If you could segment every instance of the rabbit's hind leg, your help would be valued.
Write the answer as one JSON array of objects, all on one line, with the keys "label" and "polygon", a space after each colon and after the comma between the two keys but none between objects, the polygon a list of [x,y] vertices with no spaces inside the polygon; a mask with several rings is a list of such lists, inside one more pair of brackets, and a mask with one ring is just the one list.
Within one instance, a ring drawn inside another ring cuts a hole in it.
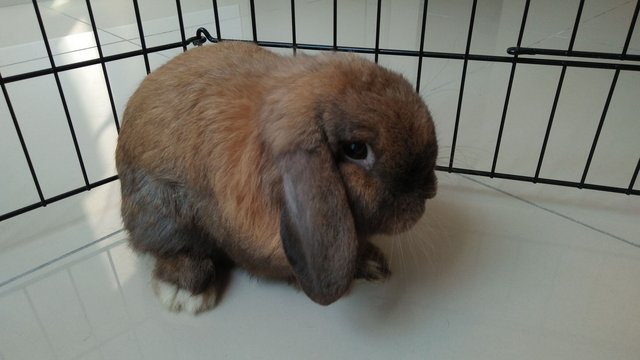
[{"label": "rabbit's hind leg", "polygon": [[178,255],[166,258],[157,257],[153,274],[153,287],[154,291],[163,304],[170,310],[176,312],[184,311],[192,314],[196,314],[214,307],[218,296],[228,276],[228,267],[221,266],[223,262],[217,261],[214,265],[214,258],[196,258],[185,255]]},{"label": "rabbit's hind leg", "polygon": [[181,184],[154,177],[137,170],[121,173],[122,201],[122,215],[124,224],[129,233],[129,243],[133,249],[139,253],[151,255],[155,260],[155,267],[153,273],[153,289],[162,302],[172,311],[185,311],[195,314],[215,306],[217,296],[223,289],[227,282],[231,263],[222,251],[217,248],[215,240],[212,235],[200,228],[197,223],[198,213],[197,203]]}]

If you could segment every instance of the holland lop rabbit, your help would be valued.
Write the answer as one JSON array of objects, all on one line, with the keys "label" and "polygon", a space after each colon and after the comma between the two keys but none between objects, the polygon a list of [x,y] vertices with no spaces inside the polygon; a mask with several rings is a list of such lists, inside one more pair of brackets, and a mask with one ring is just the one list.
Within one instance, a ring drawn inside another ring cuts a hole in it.
[{"label": "holland lop rabbit", "polygon": [[122,216],[132,249],[154,257],[153,289],[170,310],[197,313],[215,305],[217,286],[234,263],[256,276],[287,280],[299,286],[316,304],[329,305],[346,293],[354,279],[380,280],[390,275],[384,255],[367,239],[375,233],[400,233],[415,224],[425,211],[425,200],[436,195],[435,163],[438,150],[434,126],[426,105],[403,77],[359,57],[347,54],[283,57],[249,43],[225,42],[186,51],[147,76],[127,104],[116,152],[117,170],[121,180]]}]

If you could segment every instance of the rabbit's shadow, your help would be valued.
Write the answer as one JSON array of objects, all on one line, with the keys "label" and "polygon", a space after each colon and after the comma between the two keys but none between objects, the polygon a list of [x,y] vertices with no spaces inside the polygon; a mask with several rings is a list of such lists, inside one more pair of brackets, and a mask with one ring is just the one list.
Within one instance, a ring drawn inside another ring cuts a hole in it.
[{"label": "rabbit's shadow", "polygon": [[368,283],[359,281],[353,289],[350,297],[346,317],[351,319],[354,326],[363,329],[377,329],[400,322],[407,328],[407,322],[417,319],[412,314],[417,308],[436,301],[438,289],[447,286],[448,273],[454,270],[467,241],[465,233],[451,230],[461,227],[466,221],[468,214],[458,205],[450,203],[442,196],[434,199],[427,204],[427,212],[414,228],[407,233],[390,237],[379,237],[372,240],[387,256],[392,272],[391,278],[386,283]]}]

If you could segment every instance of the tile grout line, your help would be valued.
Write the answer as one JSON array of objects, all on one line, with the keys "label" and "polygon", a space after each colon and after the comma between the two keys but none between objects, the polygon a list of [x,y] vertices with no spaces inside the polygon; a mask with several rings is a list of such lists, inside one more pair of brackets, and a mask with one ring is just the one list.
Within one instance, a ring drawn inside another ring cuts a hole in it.
[{"label": "tile grout line", "polygon": [[123,232],[125,228],[120,228],[122,229],[117,230],[98,239],[67,252],[55,258],[45,262],[41,264],[15,276],[4,281],[0,282],[0,288],[1,288],[13,282],[29,275],[35,272],[51,265],[61,260],[108,239],[113,236]]},{"label": "tile grout line", "polygon": [[29,305],[31,311],[35,317],[39,328],[47,343],[52,354],[54,359],[58,360],[59,357],[55,348],[54,347],[48,332],[46,330],[38,312],[35,307],[33,300],[27,291],[26,287],[21,289],[25,296]]},{"label": "tile grout line", "polygon": [[631,241],[601,229],[595,227],[586,223],[554,210],[547,208],[536,203],[516,195],[500,189],[496,187],[475,179],[466,175],[457,174],[461,177],[478,184],[525,203],[529,205],[552,214],[574,223],[607,236],[631,246],[638,248],[640,248],[640,244]]},{"label": "tile grout line", "polygon": [[[67,13],[47,6],[48,9],[68,18],[81,23],[91,26],[91,23],[84,20],[71,15]],[[122,37],[107,30],[101,28],[96,25],[96,29],[100,31],[102,31],[110,35],[120,39],[131,44],[135,46],[139,47],[141,46],[134,43],[130,40]]]},{"label": "tile grout line", "polygon": [[[97,30],[102,31],[121,40],[116,43],[126,42],[136,47],[140,47],[142,46],[132,41],[137,38],[127,39],[109,31],[99,27],[96,25]],[[75,17],[59,10],[48,7],[47,8],[73,20],[87,25],[91,26],[90,22],[86,22],[86,21]],[[156,34],[152,34],[151,36],[157,35],[164,34],[164,32]],[[157,54],[168,59],[168,57],[159,53]],[[145,39],[148,35],[145,35]]]},{"label": "tile grout line", "polygon": [[[102,29],[98,28],[98,30],[102,31],[119,39],[111,42],[105,42],[101,44],[103,48],[108,45],[115,45],[119,44],[128,43],[136,47],[141,47],[133,41],[140,38],[135,37],[130,39],[121,37]],[[13,66],[26,63],[40,60],[47,59],[46,55],[45,57],[39,57],[5,64],[0,66],[0,68],[4,67]],[[54,54],[54,56],[58,56],[72,54],[78,52],[94,49],[96,49],[96,46],[89,46],[91,47],[86,47],[72,50],[59,52]],[[179,28],[174,30],[169,30],[149,35],[149,37],[154,36],[167,34],[173,32],[179,31]],[[205,23],[192,26],[186,27],[186,29],[196,29],[207,25],[210,23]],[[157,55],[164,57],[168,59],[170,58],[160,52],[157,53]],[[83,22],[79,18],[78,21]]]}]

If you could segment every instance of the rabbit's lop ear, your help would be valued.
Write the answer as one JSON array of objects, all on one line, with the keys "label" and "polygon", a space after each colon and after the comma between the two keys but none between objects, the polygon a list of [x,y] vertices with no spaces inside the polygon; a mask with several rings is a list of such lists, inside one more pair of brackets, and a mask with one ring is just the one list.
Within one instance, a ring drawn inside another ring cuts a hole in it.
[{"label": "rabbit's lop ear", "polygon": [[303,290],[314,301],[323,305],[328,305],[342,296],[348,289],[354,277],[357,249],[357,236],[353,218],[348,204],[346,192],[331,153],[325,140],[319,140],[320,143],[303,149],[289,151],[278,160],[282,176],[284,195],[284,204],[281,214],[280,232],[285,252]]}]

